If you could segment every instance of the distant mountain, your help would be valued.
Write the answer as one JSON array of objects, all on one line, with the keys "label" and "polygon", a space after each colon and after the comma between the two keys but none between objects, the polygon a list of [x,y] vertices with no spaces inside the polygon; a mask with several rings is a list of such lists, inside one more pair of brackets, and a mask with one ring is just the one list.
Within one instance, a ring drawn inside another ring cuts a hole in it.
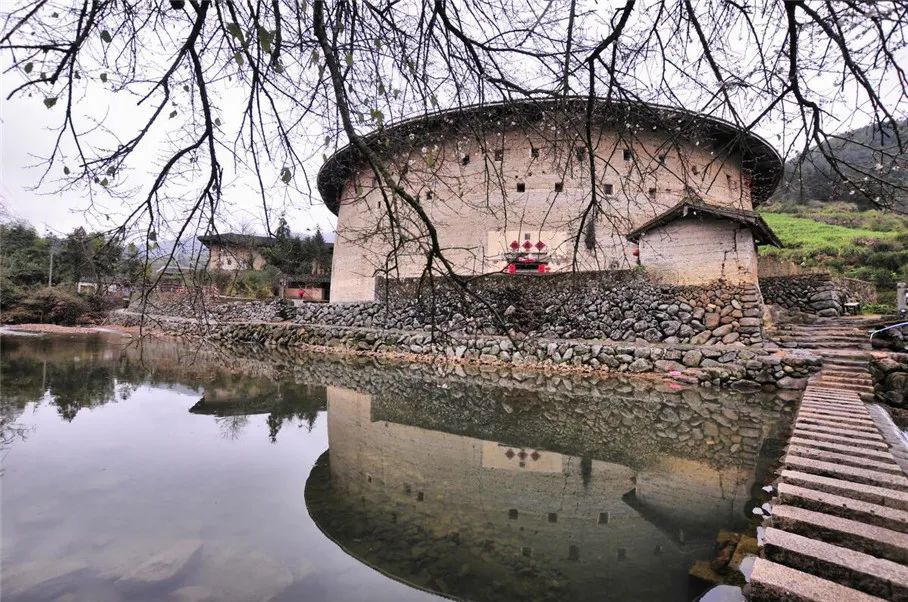
[{"label": "distant mountain", "polygon": [[[840,138],[830,140],[829,153],[837,159],[838,170],[865,190],[865,194],[839,175],[821,151],[814,146],[802,156],[786,163],[783,181],[771,199],[776,202],[801,204],[835,202],[850,202],[868,210],[882,204],[903,211],[908,210],[908,153],[899,154],[895,128],[887,125],[881,129],[876,126],[866,126],[842,134]],[[903,147],[908,147],[908,120],[899,123],[897,128]]]}]

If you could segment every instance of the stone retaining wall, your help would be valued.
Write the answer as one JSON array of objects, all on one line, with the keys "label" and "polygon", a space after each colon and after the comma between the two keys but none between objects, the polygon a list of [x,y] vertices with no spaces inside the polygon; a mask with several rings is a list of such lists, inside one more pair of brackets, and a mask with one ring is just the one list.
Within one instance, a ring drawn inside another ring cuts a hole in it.
[{"label": "stone retaining wall", "polygon": [[765,277],[759,279],[760,288],[763,296],[764,302],[768,304],[776,304],[788,310],[794,310],[823,317],[830,317],[842,315],[843,311],[843,301],[841,293],[829,275],[824,273],[791,276]]},{"label": "stone retaining wall", "polygon": [[908,353],[880,353],[874,355],[870,362],[870,369],[874,383],[874,391],[876,399],[882,403],[901,408],[908,406]]},{"label": "stone retaining wall", "polygon": [[[501,335],[519,333],[531,336],[639,342],[662,342],[666,343],[760,345],[763,339],[762,303],[758,289],[752,285],[673,286],[653,282],[635,270],[536,276],[489,275],[469,281],[469,294],[454,285],[438,282],[430,292],[427,284],[417,279],[408,279],[379,282],[379,303],[320,304],[302,303],[290,309],[289,303],[280,301],[238,302],[210,305],[206,309],[209,317],[218,321],[275,321],[292,318],[296,323],[419,331],[436,330],[459,334]],[[169,303],[154,313],[191,318],[199,318],[200,308]]]},{"label": "stone retaining wall", "polygon": [[[430,333],[394,330],[280,323],[202,323],[190,320],[145,316],[145,326],[166,334],[188,337],[203,337],[208,340],[229,344],[253,344],[282,347],[314,347],[333,348],[341,352],[395,354],[432,361],[443,358],[456,362],[500,363],[555,368],[577,368],[605,372],[650,373],[671,373],[679,381],[720,386],[732,386],[738,390],[781,389],[803,389],[810,373],[819,369],[821,359],[806,352],[767,352],[736,346],[714,346],[612,343],[601,341],[531,338],[520,337],[513,340],[502,336],[472,335],[433,337]],[[126,326],[137,326],[142,316],[127,312],[116,312],[109,315],[110,322]]]}]

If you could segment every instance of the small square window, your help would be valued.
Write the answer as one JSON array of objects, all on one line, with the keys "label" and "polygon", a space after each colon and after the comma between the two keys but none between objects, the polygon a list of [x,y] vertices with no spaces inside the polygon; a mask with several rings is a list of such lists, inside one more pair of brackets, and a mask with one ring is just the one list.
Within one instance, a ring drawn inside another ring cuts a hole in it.
[{"label": "small square window", "polygon": [[623,159],[625,162],[629,162],[633,160],[633,152],[629,149],[624,149],[623,152]]},{"label": "small square window", "polygon": [[420,491],[417,494],[417,501],[421,502],[424,501],[424,492]]},{"label": "small square window", "polygon": [[697,165],[692,165],[692,171],[694,175],[699,175],[699,169]]},{"label": "small square window", "polygon": [[553,523],[557,523],[558,517],[557,513],[548,513],[548,522]]},{"label": "small square window", "polygon": [[462,160],[461,161],[463,166],[469,165],[470,161],[470,154],[466,154],[462,156]]},{"label": "small square window", "polygon": [[429,200],[433,199],[434,197],[434,192],[430,190],[426,192],[426,199]]},{"label": "small square window", "polygon": [[575,148],[575,155],[577,160],[579,161],[583,161],[587,154],[586,149],[585,147],[579,146]]},{"label": "small square window", "polygon": [[517,192],[525,192],[525,183],[521,182],[517,183],[516,188]]},{"label": "small square window", "polygon": [[531,158],[539,158],[540,154],[540,149],[535,147],[531,147],[530,154]]},{"label": "small square window", "polygon": [[508,512],[508,518],[511,520],[517,520],[519,515],[518,510],[516,509],[510,509]]},{"label": "small square window", "polygon": [[607,512],[601,512],[600,514],[599,512],[598,523],[600,525],[607,525],[609,521],[609,513]]},{"label": "small square window", "polygon": [[563,190],[563,182],[559,182],[555,183],[554,188],[555,192],[562,192]]},{"label": "small square window", "polygon": [[372,483],[373,482],[373,478],[372,475],[368,474],[366,475],[366,479],[368,483]]},{"label": "small square window", "polygon": [[405,495],[410,496],[412,492],[411,487],[409,484],[405,484],[404,489]]},{"label": "small square window", "polygon": [[495,161],[503,161],[503,150],[499,149],[494,151],[494,157]]},{"label": "small square window", "polygon": [[660,154],[658,158],[660,165],[665,165],[667,157],[667,155],[665,154]]},{"label": "small square window", "polygon": [[648,189],[648,195],[651,199],[655,199],[657,192],[657,188],[653,187],[652,187]]},{"label": "small square window", "polygon": [[606,195],[612,195],[614,192],[613,184],[607,183],[603,185],[603,193]]}]

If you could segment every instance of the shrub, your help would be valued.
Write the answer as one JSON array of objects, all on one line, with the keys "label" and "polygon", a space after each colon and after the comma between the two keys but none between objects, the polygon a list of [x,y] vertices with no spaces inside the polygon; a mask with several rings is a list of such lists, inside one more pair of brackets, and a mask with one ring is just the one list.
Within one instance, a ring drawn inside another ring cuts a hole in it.
[{"label": "shrub", "polygon": [[20,298],[16,306],[3,313],[3,321],[7,323],[17,323],[30,322],[72,325],[76,323],[78,318],[92,309],[90,303],[84,298],[73,292],[60,288],[42,288],[29,292]]}]

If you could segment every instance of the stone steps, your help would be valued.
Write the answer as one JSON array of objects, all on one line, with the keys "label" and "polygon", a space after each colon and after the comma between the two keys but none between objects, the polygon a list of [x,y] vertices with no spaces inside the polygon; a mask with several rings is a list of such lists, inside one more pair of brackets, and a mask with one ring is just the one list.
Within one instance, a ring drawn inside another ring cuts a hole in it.
[{"label": "stone steps", "polygon": [[780,471],[770,515],[765,522],[763,558],[751,577],[751,599],[815,600],[825,602],[868,599],[868,595],[890,600],[908,600],[908,478],[859,394],[870,387],[866,358],[861,352],[848,351],[841,353],[824,351],[824,369],[810,379],[801,401]]},{"label": "stone steps", "polygon": [[884,599],[842,585],[759,557],[754,564],[750,582],[746,589],[748,599],[757,602],[777,602],[781,600],[799,600],[809,602],[878,602]]},{"label": "stone steps", "polygon": [[818,576],[888,600],[908,600],[908,567],[893,561],[772,527],[765,529],[763,551],[767,559],[801,571],[812,573]]}]

